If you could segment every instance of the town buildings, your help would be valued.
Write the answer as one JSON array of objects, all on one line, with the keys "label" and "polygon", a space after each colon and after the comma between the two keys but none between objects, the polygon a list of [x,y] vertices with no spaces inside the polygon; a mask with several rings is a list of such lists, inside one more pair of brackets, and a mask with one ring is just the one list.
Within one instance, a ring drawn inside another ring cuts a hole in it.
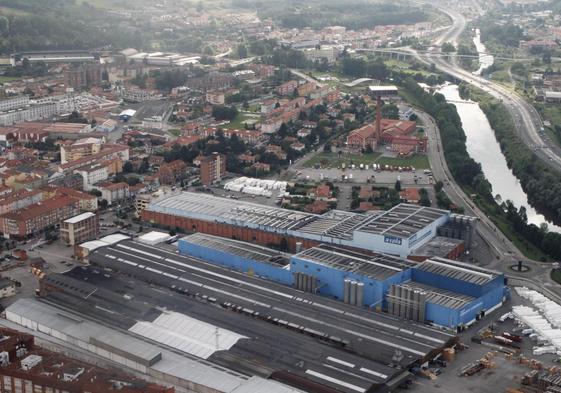
[{"label": "town buildings", "polygon": [[103,183],[96,186],[96,187],[101,193],[101,199],[107,200],[108,205],[112,205],[118,202],[128,198],[130,196],[129,185],[126,183],[123,182],[119,183]]},{"label": "town buildings", "polygon": [[89,240],[95,239],[99,233],[99,218],[95,213],[87,212],[74,217],[72,217],[62,221],[60,225],[60,231],[61,239],[65,245],[74,245],[82,243]]},{"label": "town buildings", "polygon": [[38,234],[42,232],[49,227],[53,227],[61,221],[70,217],[77,215],[80,211],[80,205],[77,200],[68,196],[60,195],[28,206],[24,209],[17,210],[0,216],[0,230],[6,238],[25,238],[26,236]]},{"label": "town buildings", "polygon": [[214,153],[208,156],[201,157],[200,162],[200,171],[201,183],[206,186],[210,185],[221,180],[224,175],[226,171],[226,157],[223,155],[218,153]]},{"label": "town buildings", "polygon": [[405,120],[401,120],[381,119],[381,134],[377,135],[376,125],[373,123],[365,125],[350,132],[347,138],[347,144],[350,149],[357,150],[371,149],[375,150],[377,146],[382,144],[389,145],[391,150],[402,154],[407,155],[413,152],[425,152],[427,143],[426,137],[419,137],[413,134],[416,129],[416,122]]},{"label": "town buildings", "polygon": [[84,64],[78,66],[67,69],[63,71],[64,84],[68,87],[70,87],[76,90],[80,90],[81,89],[99,85],[101,82],[101,64]]},{"label": "town buildings", "polygon": [[150,383],[116,370],[105,369],[41,348],[35,344],[35,338],[31,335],[5,328],[0,328],[3,339],[0,343],[0,349],[4,355],[0,358],[0,391],[5,392],[19,392],[24,393],[33,392],[102,393],[173,393],[175,389]]}]

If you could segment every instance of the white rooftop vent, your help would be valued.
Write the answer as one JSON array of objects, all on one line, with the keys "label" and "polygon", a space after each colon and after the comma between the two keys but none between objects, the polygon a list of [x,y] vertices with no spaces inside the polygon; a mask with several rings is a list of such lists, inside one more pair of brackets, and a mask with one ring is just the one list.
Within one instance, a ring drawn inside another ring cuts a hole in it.
[{"label": "white rooftop vent", "polygon": [[38,355],[30,355],[21,361],[21,366],[24,371],[27,371],[31,369],[42,362],[42,357]]}]

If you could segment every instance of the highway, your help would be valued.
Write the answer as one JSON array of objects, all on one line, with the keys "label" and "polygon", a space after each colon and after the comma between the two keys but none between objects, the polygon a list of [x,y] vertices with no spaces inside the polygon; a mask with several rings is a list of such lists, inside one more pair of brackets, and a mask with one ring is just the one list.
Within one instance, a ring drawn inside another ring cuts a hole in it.
[{"label": "highway", "polygon": [[[512,278],[524,277],[524,273],[517,273],[509,268],[519,260],[524,260],[525,264],[530,267],[531,278],[526,277],[527,282],[521,282],[525,285],[534,285],[548,291],[552,297],[558,299],[561,294],[561,287],[552,280],[549,273],[551,269],[551,264],[529,260],[512,244],[485,214],[471,200],[455,182],[447,166],[444,156],[439,132],[433,118],[419,111],[418,114],[426,128],[429,139],[429,159],[432,171],[436,179],[442,179],[444,186],[444,190],[453,202],[465,209],[466,214],[477,216],[480,220],[477,230],[480,237],[484,240],[495,255],[495,259],[489,263],[489,267],[503,271]],[[455,78],[466,82],[483,90],[502,101],[508,109],[517,127],[517,131],[528,146],[533,147],[538,156],[555,167],[561,169],[561,149],[544,141],[540,135],[539,131],[543,124],[539,115],[532,106],[514,92],[464,70],[456,64],[452,64],[439,57],[431,57],[431,52],[440,51],[439,47],[445,42],[457,43],[458,38],[466,26],[466,20],[464,16],[452,10],[438,8],[449,16],[453,22],[451,27],[434,40],[435,46],[426,54],[421,54],[408,47],[408,49],[418,60],[428,64],[432,63],[441,71]]]},{"label": "highway", "polygon": [[534,151],[537,156],[557,169],[561,171],[561,148],[554,143],[540,131],[543,126],[543,122],[534,107],[523,98],[513,91],[499,84],[491,82],[439,57],[431,54],[437,55],[441,44],[448,42],[457,43],[458,38],[466,26],[466,20],[464,16],[457,12],[449,9],[439,8],[443,12],[449,16],[453,22],[451,27],[434,41],[435,45],[427,54],[417,53],[411,49],[410,51],[416,53],[417,58],[425,63],[434,63],[436,68],[459,80],[466,82],[484,91],[503,102],[514,120],[517,132],[525,143]]}]

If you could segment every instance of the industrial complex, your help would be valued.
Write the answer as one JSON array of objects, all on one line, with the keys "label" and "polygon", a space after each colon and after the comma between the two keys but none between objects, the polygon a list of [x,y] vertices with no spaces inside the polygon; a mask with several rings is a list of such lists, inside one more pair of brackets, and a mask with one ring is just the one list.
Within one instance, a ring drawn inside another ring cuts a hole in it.
[{"label": "industrial complex", "polygon": [[380,311],[384,310],[396,316],[455,329],[462,329],[502,304],[507,294],[505,288],[505,278],[503,274],[442,258],[432,258],[419,263],[411,260],[384,254],[353,251],[329,245],[322,245],[310,248],[291,256],[274,250],[237,241],[198,233],[179,240],[178,248],[181,253],[249,274],[288,285],[307,292],[320,294],[341,300],[345,303]]},{"label": "industrial complex", "polygon": [[[411,377],[409,370],[432,359],[457,342],[455,333],[349,304],[209,263],[200,259],[179,254],[170,247],[153,246],[129,240],[94,249],[88,256],[89,266],[77,267],[63,274],[41,274],[39,301],[22,299],[7,308],[6,318],[13,323],[80,347],[97,355],[156,378],[158,382],[168,383],[196,391],[246,392],[240,387],[258,380],[264,391],[291,393],[291,388],[309,392],[382,392],[392,390]],[[246,248],[254,259],[282,265],[291,259],[284,254],[267,253],[267,249],[250,245],[238,248],[237,257],[242,258]]]},{"label": "industrial complex", "polygon": [[287,250],[296,251],[296,243],[300,242],[306,248],[323,243],[391,254],[403,257],[414,254],[416,250],[432,241],[438,235],[463,240],[469,247],[477,219],[450,213],[450,211],[407,204],[399,204],[388,211],[377,214],[362,214],[339,211],[333,211],[320,215],[267,206],[207,195],[202,199],[200,194],[185,192],[167,195],[151,202],[141,215],[144,220],[164,227],[175,228],[189,232],[200,232],[266,245],[286,245]]}]

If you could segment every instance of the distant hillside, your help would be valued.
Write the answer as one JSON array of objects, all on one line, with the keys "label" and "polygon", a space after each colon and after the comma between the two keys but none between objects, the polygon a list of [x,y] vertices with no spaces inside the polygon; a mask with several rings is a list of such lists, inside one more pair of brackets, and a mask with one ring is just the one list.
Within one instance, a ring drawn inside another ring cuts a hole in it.
[{"label": "distant hillside", "polygon": [[[109,16],[105,11],[94,7],[88,4],[76,4],[76,0],[0,0],[0,54],[7,54],[26,50],[73,49],[90,49],[109,45],[120,48],[129,47],[142,47],[142,35],[121,26],[117,18]],[[9,12],[15,9],[20,12]]]}]

